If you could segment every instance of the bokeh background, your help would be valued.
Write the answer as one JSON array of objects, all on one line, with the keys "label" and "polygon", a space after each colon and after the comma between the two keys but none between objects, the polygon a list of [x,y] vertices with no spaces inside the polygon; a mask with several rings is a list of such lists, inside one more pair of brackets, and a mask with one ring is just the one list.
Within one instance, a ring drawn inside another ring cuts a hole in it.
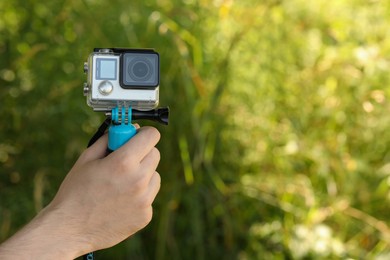
[{"label": "bokeh background", "polygon": [[155,48],[161,55],[160,104],[172,108],[169,127],[156,125],[163,135],[158,146],[163,156],[158,171],[162,176],[162,187],[154,207],[154,219],[147,228],[117,246],[97,253],[98,259],[384,259],[390,259],[390,2],[383,0],[247,0],[243,1],[223,0],[80,0],[52,1],[30,0],[0,0],[0,241],[4,240],[26,223],[52,199],[62,180],[104,118],[102,114],[93,112],[87,105],[83,93],[83,63],[94,47],[118,47]]}]

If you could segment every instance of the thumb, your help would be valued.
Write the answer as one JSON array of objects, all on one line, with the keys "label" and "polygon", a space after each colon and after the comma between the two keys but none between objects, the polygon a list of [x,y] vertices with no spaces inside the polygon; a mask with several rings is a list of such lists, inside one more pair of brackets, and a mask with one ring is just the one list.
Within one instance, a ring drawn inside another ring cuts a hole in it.
[{"label": "thumb", "polygon": [[76,163],[77,164],[82,164],[99,159],[100,159],[104,158],[107,154],[108,136],[109,135],[105,134],[103,136],[98,139],[95,143],[84,151],[81,155]]}]

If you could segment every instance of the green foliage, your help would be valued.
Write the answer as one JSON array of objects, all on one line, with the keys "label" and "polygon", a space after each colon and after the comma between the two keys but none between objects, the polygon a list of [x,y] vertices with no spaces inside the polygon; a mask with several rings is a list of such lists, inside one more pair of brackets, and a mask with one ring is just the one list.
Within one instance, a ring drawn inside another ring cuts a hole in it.
[{"label": "green foliage", "polygon": [[126,47],[155,48],[161,55],[161,104],[172,107],[169,127],[157,126],[163,134],[159,146],[162,156],[159,171],[162,176],[162,188],[156,201],[154,219],[147,228],[116,247],[97,253],[103,259],[249,259],[388,258],[390,254],[389,204],[390,192],[390,133],[388,135],[390,100],[390,2],[350,0],[330,1],[277,0],[251,1],[158,0],[138,1],[113,0],[55,1],[46,2],[13,0],[0,2],[0,113],[1,117],[0,144],[0,241],[6,239],[50,201],[63,178],[103,119],[102,115],[92,112],[82,94],[82,64],[94,47]]}]

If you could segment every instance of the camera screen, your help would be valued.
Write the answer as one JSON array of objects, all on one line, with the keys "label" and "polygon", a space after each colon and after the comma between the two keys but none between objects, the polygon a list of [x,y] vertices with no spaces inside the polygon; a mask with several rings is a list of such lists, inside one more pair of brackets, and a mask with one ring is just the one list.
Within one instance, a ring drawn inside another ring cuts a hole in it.
[{"label": "camera screen", "polygon": [[96,79],[101,80],[116,80],[117,78],[117,72],[116,74],[117,66],[117,60],[115,59],[107,59],[97,58],[96,61]]}]

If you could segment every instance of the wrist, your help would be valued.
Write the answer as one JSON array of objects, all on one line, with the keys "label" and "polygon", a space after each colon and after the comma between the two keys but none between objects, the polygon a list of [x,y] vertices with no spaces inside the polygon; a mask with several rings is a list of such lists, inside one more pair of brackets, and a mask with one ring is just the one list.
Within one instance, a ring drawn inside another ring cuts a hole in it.
[{"label": "wrist", "polygon": [[60,211],[49,207],[41,211],[33,220],[0,246],[0,259],[48,259],[56,257],[62,259],[73,259],[88,252],[92,248],[76,228],[76,225],[71,225],[72,221],[69,221],[69,217],[62,214]]}]

